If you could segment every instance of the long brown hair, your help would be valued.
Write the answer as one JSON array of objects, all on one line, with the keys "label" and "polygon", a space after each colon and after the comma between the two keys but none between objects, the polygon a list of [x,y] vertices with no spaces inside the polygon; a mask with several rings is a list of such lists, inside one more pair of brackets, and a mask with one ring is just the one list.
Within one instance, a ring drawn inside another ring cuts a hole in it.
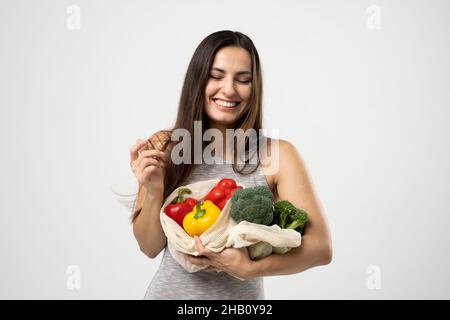
[{"label": "long brown hair", "polygon": [[[252,77],[251,96],[247,109],[234,124],[234,129],[240,128],[244,130],[251,129],[257,130],[257,149],[259,145],[259,129],[262,129],[262,78],[260,61],[258,53],[251,39],[243,33],[225,30],[210,34],[199,44],[194,53],[187,69],[181,94],[176,122],[171,130],[180,129],[186,129],[194,138],[194,121],[202,121],[202,133],[209,129],[209,119],[204,110],[205,100],[204,96],[212,65],[215,55],[222,47],[235,46],[245,49],[250,55],[252,63]],[[188,178],[194,167],[194,155],[191,151],[191,162],[177,165],[170,161],[167,164],[164,182],[164,199],[169,195]],[[258,167],[254,165],[249,172],[249,159],[245,158],[247,163],[240,170],[236,165],[237,154],[235,144],[233,143],[234,152],[233,171],[242,174],[250,174]],[[142,209],[137,207],[132,216],[133,223]],[[246,153],[250,152],[247,139],[245,143]],[[191,150],[194,150],[194,140],[191,138]],[[202,138],[202,151],[206,146]],[[260,160],[257,154],[257,165],[259,165]]]}]

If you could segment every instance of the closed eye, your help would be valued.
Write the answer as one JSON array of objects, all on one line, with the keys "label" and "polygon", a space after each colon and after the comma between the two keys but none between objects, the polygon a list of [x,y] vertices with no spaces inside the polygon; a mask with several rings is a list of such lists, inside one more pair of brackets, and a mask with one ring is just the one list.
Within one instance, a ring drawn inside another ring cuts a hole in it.
[{"label": "closed eye", "polygon": [[[237,79],[236,81],[243,84],[247,84],[251,82],[251,80],[250,79],[242,80]],[[213,75],[210,75],[210,78],[215,80],[219,80],[223,79],[222,77]]]}]

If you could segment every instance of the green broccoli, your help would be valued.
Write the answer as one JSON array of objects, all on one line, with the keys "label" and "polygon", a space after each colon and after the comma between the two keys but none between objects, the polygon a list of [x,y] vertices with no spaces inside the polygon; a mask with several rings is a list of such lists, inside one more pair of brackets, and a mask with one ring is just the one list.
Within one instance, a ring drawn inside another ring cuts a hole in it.
[{"label": "green broccoli", "polygon": [[274,208],[274,217],[273,224],[278,224],[281,228],[288,229],[293,229],[303,234],[305,224],[308,220],[308,216],[307,212],[301,209],[297,208],[290,202],[286,200],[282,200],[275,203]]},{"label": "green broccoli", "polygon": [[249,188],[239,189],[235,191],[231,199],[231,209],[230,213],[233,219],[238,223],[244,220],[257,224],[270,225],[273,219],[273,194],[267,186],[258,186]]}]

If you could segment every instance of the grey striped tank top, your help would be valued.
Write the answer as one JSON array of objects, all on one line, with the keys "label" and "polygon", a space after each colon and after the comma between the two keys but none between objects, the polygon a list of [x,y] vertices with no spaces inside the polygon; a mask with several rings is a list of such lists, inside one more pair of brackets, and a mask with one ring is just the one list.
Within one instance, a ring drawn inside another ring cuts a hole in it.
[{"label": "grey striped tank top", "polygon": [[[183,299],[188,300],[253,299],[251,300],[264,299],[264,285],[262,277],[243,281],[235,278],[224,272],[209,272],[201,271],[193,273],[188,272],[175,261],[166,246],[163,254],[161,263],[150,284],[146,292],[144,299],[163,299],[178,300]],[[188,184],[204,180],[227,178],[231,178],[238,182],[243,184],[248,187],[252,187],[258,185],[268,185],[266,178],[260,166],[253,173],[245,175],[234,172],[230,163],[208,165],[203,163],[195,166],[191,174],[188,178],[185,184]]]}]

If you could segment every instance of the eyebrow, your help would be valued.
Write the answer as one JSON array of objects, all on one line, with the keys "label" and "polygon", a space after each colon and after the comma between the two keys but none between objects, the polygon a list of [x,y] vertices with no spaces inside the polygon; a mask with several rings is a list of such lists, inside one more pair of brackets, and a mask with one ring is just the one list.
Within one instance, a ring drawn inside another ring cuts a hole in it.
[{"label": "eyebrow", "polygon": [[[213,67],[212,69],[211,67],[211,71],[217,71],[222,73],[226,73],[225,70],[221,69],[222,68]],[[251,72],[249,71],[240,71],[235,74],[239,75],[246,74],[250,74],[251,76]]]}]

